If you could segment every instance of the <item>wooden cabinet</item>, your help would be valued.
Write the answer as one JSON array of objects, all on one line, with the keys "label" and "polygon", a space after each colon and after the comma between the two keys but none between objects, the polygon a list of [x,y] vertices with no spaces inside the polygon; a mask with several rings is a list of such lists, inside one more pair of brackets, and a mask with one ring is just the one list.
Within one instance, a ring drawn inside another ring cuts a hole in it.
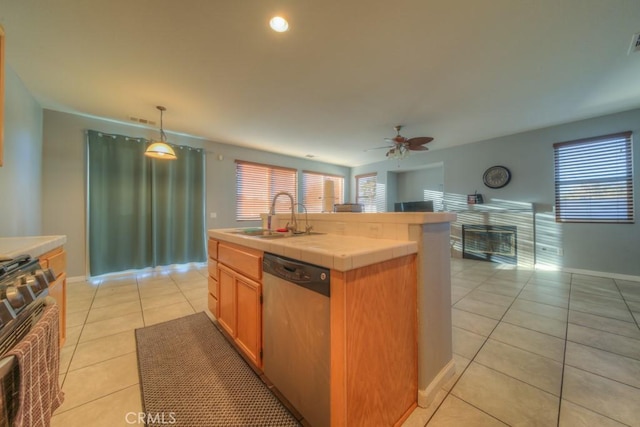
[{"label": "wooden cabinet", "polygon": [[262,261],[263,253],[257,250],[226,242],[219,242],[217,246],[218,258],[216,263],[217,303],[217,309],[216,316],[220,325],[231,337],[236,345],[257,368],[262,369],[261,351],[262,347]]},{"label": "wooden cabinet", "polygon": [[219,298],[218,311],[216,315],[219,323],[233,338],[236,334],[236,274],[231,270],[222,265],[218,265],[218,292]]},{"label": "wooden cabinet", "polygon": [[218,309],[218,297],[217,293],[218,283],[217,269],[218,249],[218,241],[214,239],[209,239],[208,244],[208,306],[209,310],[214,316],[218,317],[217,311]]},{"label": "wooden cabinet", "polygon": [[409,255],[345,272],[331,270],[331,422],[331,426],[378,425],[400,425],[416,407],[418,370],[417,353],[417,282],[416,255]]},{"label": "wooden cabinet", "polygon": [[66,252],[62,247],[59,247],[39,256],[39,262],[42,268],[51,268],[56,276],[56,280],[49,284],[49,295],[53,297],[58,305],[60,314],[59,326],[60,328],[59,336],[61,348],[64,343],[66,338]]},{"label": "wooden cabinet", "polygon": [[219,313],[218,322],[229,334],[238,346],[257,367],[261,367],[260,353],[262,341],[261,336],[262,316],[260,299],[261,293],[261,284],[241,275],[221,263],[218,267],[219,273]]},{"label": "wooden cabinet", "polygon": [[250,359],[259,367],[261,367],[262,331],[261,288],[260,283],[241,276],[236,276],[236,294],[237,308],[236,340],[237,344],[241,347]]},{"label": "wooden cabinet", "polygon": [[4,77],[5,69],[4,55],[5,49],[5,35],[3,27],[0,24],[0,167],[3,166],[3,148],[4,126],[4,87],[5,81]]},{"label": "wooden cabinet", "polygon": [[49,284],[49,295],[55,299],[60,311],[59,328],[59,337],[60,347],[63,347],[66,337],[66,273],[61,273],[53,283]]}]

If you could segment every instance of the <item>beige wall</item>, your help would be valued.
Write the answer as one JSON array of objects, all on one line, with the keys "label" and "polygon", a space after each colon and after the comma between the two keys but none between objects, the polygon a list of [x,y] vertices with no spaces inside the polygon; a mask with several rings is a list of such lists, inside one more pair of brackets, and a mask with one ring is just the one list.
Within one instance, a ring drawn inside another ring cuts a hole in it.
[{"label": "beige wall", "polygon": [[0,168],[0,193],[2,197],[0,201],[0,237],[30,236],[41,234],[41,195],[42,109],[10,67],[5,65],[5,93],[4,166]]},{"label": "beige wall", "polygon": [[[83,276],[87,273],[86,232],[86,158],[86,131],[91,129],[103,132],[150,139],[158,137],[158,130],[129,125],[78,115],[44,109],[43,183],[43,234],[62,234],[67,236],[68,273],[70,277]],[[347,180],[350,172],[348,168],[271,153],[213,142],[202,139],[167,133],[169,142],[206,149],[206,203],[207,229],[240,226],[256,226],[261,222],[236,222],[235,217],[235,160],[239,159],[345,176]],[[211,218],[212,212],[217,217]]]},{"label": "beige wall", "polygon": [[[463,197],[476,191],[484,195],[485,203],[508,202],[534,203],[536,211],[536,242],[562,250],[562,255],[555,258],[555,267],[573,271],[616,274],[640,276],[640,222],[637,218],[640,208],[640,199],[638,181],[640,174],[640,151],[637,144],[640,133],[640,109],[628,111],[550,127],[445,149],[437,149],[411,156],[401,162],[402,169],[411,169],[431,164],[443,163],[444,167],[444,192],[448,195],[457,195]],[[557,224],[551,211],[555,199],[553,143],[631,130],[634,134],[634,144],[635,206],[636,224]],[[356,175],[377,171],[379,186],[393,190],[393,185],[387,185],[388,172],[398,170],[398,164],[387,160],[352,168],[352,186]],[[505,165],[512,171],[512,180],[506,187],[499,189],[490,189],[483,185],[482,178],[483,172],[492,165]],[[394,201],[395,194],[390,193],[389,198]]]}]

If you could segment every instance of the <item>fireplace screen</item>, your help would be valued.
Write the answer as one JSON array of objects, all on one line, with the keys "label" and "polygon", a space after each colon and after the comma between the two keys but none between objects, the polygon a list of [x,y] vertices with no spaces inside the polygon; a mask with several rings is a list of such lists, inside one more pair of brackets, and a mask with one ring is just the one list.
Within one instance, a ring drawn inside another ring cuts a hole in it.
[{"label": "fireplace screen", "polygon": [[517,264],[517,227],[513,226],[477,225],[462,225],[462,238],[463,258],[511,264]]}]

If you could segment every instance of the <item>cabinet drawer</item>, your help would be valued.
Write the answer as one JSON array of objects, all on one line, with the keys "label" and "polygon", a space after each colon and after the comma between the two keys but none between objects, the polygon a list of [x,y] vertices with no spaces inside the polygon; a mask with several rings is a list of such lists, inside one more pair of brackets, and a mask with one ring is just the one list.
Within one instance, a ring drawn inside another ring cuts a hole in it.
[{"label": "cabinet drawer", "polygon": [[43,268],[51,268],[57,277],[64,273],[66,269],[66,251],[63,250],[63,248],[58,248],[39,256],[40,263]]},{"label": "cabinet drawer", "polygon": [[262,273],[262,262],[263,252],[254,249],[226,242],[220,242],[218,246],[218,261],[230,267],[240,273],[248,277],[257,281],[261,281]]},{"label": "cabinet drawer", "polygon": [[208,264],[208,272],[209,276],[210,276],[217,279],[217,261],[210,258],[209,257]]},{"label": "cabinet drawer", "polygon": [[208,257],[214,259],[218,259],[218,241],[210,238],[208,241]]},{"label": "cabinet drawer", "polygon": [[217,279],[214,279],[216,278],[210,276],[208,279],[208,293],[217,298]]}]

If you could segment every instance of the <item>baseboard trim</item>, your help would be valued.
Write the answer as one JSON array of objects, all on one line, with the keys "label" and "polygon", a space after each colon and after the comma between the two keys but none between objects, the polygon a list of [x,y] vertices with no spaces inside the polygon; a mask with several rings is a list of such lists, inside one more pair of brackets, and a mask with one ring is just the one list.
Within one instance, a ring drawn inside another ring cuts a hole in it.
[{"label": "baseboard trim", "polygon": [[[582,269],[566,268],[562,267],[557,269],[557,271],[574,274],[580,274],[589,276],[600,277],[622,280],[635,281],[640,281],[640,276],[606,272],[587,270]],[[536,265],[536,270],[549,270],[549,267],[547,266]]]},{"label": "baseboard trim", "polygon": [[640,281],[640,276],[627,275],[623,274],[603,272],[578,269],[563,268],[562,271],[569,273],[578,274],[608,278],[615,279],[633,281]]},{"label": "baseboard trim", "polygon": [[455,363],[453,359],[446,364],[431,382],[424,390],[418,390],[418,407],[427,408],[433,402],[439,390],[442,389],[447,381],[455,375]]}]

